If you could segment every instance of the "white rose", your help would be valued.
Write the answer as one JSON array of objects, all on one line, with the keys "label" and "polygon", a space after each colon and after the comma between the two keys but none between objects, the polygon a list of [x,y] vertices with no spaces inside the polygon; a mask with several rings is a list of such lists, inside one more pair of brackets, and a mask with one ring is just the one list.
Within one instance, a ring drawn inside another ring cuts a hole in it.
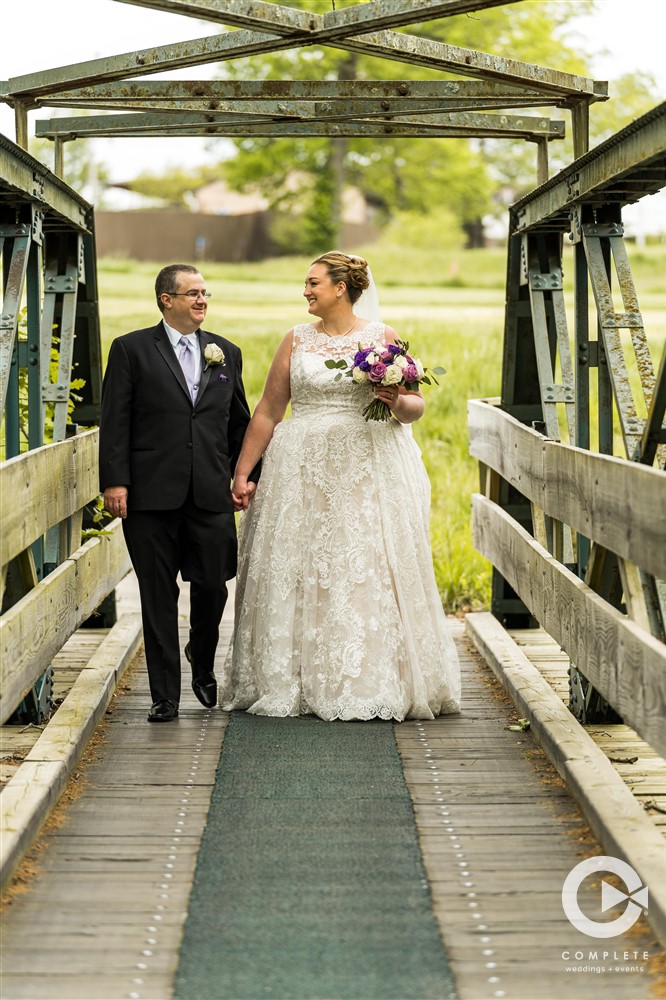
[{"label": "white rose", "polygon": [[368,381],[367,373],[358,367],[352,368],[352,380],[355,382],[360,384]]},{"label": "white rose", "polygon": [[425,372],[424,367],[422,363],[419,359],[414,359],[414,363],[420,378],[422,378]]},{"label": "white rose", "polygon": [[384,376],[382,380],[382,384],[389,385],[394,385],[400,383],[403,377],[401,368],[396,364],[392,364],[387,367]]},{"label": "white rose", "polygon": [[396,355],[393,362],[394,366],[396,366],[401,369],[405,368],[409,364],[404,356],[405,355]]},{"label": "white rose", "polygon": [[225,365],[225,356],[223,351],[216,343],[210,343],[205,346],[203,354],[204,358],[208,365]]}]

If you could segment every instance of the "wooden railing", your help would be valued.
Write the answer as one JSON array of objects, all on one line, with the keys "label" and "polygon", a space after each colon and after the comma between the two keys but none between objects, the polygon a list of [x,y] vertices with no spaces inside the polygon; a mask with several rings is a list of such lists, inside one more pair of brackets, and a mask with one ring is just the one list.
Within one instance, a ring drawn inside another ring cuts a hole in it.
[{"label": "wooden railing", "polygon": [[[0,724],[6,721],[75,630],[87,619],[131,568],[119,521],[112,522],[103,534],[81,544],[82,509],[98,496],[97,450],[98,430],[92,430],[62,442],[38,448],[0,464],[0,495],[2,499],[0,551],[3,595],[10,571],[13,590],[25,591],[5,612],[0,623]],[[39,581],[30,547],[49,530],[57,527],[60,532],[61,564]]]},{"label": "wooden railing", "polygon": [[[470,452],[481,464],[483,493],[473,495],[473,532],[475,548],[500,572],[534,616],[620,716],[661,755],[666,755],[666,645],[651,633],[640,572],[662,581],[666,579],[666,471],[548,440],[489,401],[474,400],[468,404]],[[553,530],[548,537],[544,526],[550,517],[556,526],[568,525],[595,545],[618,555],[626,613],[609,603],[564,564],[556,542],[565,532]],[[533,536],[496,502],[502,477],[532,503]]]}]

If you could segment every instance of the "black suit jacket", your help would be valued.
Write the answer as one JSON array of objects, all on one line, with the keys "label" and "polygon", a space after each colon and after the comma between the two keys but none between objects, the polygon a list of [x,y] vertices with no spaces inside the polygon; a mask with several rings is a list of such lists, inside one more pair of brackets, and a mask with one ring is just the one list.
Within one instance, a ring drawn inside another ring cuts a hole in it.
[{"label": "black suit jacket", "polygon": [[250,415],[242,380],[241,349],[224,338],[200,329],[199,338],[202,354],[207,343],[214,343],[224,351],[225,365],[210,365],[202,374],[196,402],[192,404],[186,380],[162,322],[158,326],[129,333],[114,340],[111,346],[103,383],[100,429],[100,487],[128,486],[128,510],[164,510],[178,508],[183,504],[192,481],[194,502],[199,506],[210,511],[233,511],[230,484]]}]

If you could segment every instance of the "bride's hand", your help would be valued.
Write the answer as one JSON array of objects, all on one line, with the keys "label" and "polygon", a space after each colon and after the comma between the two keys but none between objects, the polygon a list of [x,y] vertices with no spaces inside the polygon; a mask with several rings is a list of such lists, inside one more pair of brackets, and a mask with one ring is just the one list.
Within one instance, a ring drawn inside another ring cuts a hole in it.
[{"label": "bride's hand", "polygon": [[237,477],[234,481],[231,490],[231,494],[234,507],[237,511],[246,510],[256,490],[256,483],[249,481],[244,477]]},{"label": "bride's hand", "polygon": [[397,386],[392,386],[374,385],[374,390],[375,396],[387,405],[389,410],[393,411],[397,402],[399,391]]}]

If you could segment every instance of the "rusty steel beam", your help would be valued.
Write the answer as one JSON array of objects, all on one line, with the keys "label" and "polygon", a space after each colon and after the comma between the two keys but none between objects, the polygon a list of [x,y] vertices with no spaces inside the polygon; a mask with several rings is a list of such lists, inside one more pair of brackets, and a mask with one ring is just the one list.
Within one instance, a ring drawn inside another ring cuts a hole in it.
[{"label": "rusty steel beam", "polygon": [[[542,103],[562,103],[562,97],[543,94],[535,88],[519,87],[487,81],[461,80],[444,81],[382,80],[329,81],[317,80],[263,80],[259,81],[237,80],[126,80],[121,82],[105,83],[69,89],[49,95],[36,101],[40,106],[81,99],[95,105],[107,101],[178,101],[205,102],[211,100],[244,101],[257,100],[331,101],[360,99],[381,101],[394,99],[447,100],[490,99],[507,103],[516,100],[538,100]],[[0,99],[9,95],[0,83]]]},{"label": "rusty steel beam", "polygon": [[[316,101],[268,100],[255,99],[230,101],[226,100],[147,99],[129,100],[118,99],[94,100],[97,110],[131,111],[152,111],[169,113],[198,112],[209,110],[217,115],[239,115],[255,117],[307,119],[324,115],[329,120],[349,119],[393,115],[399,116],[436,113],[498,111],[510,108],[529,108],[544,105],[543,99],[512,99],[509,103],[504,99],[488,97],[484,98],[445,99],[404,98],[389,100],[373,99]],[[82,98],[75,99],[65,98],[51,98],[45,103],[50,107],[91,108],[91,102]]]},{"label": "rusty steel beam", "polygon": [[341,38],[339,28],[336,37],[331,36],[334,29],[323,29],[311,32],[305,39],[300,35],[281,36],[241,30],[154,48],[150,48],[29,74],[9,79],[7,89],[11,99],[36,98],[77,86],[163,72],[170,69],[222,61],[296,47],[301,45],[330,44],[335,47],[428,68],[533,88],[545,93],[594,101],[607,99],[607,85],[590,79],[431,40],[392,31],[384,31]]},{"label": "rusty steel beam", "polygon": [[130,136],[162,134],[175,135],[342,135],[465,135],[470,136],[553,139],[564,137],[564,123],[543,118],[469,113],[425,114],[414,119],[402,116],[384,120],[365,120],[333,122],[316,118],[302,121],[289,118],[259,121],[238,115],[196,114],[136,114],[61,118],[36,122],[36,135],[42,138],[97,136]]},{"label": "rusty steel beam", "polygon": [[584,97],[592,101],[606,100],[608,96],[607,83],[522,62],[407,34],[385,31],[372,34],[366,34],[338,43],[336,47],[372,56],[394,60],[437,70],[519,85],[524,85],[563,96]]},{"label": "rusty steel beam", "polygon": [[137,75],[148,75],[174,69],[239,58],[294,47],[298,44],[295,39],[247,31],[237,31],[228,33],[105,57],[10,78],[6,88],[10,98],[28,96],[34,98],[78,86],[106,81],[116,81]]},{"label": "rusty steel beam", "polygon": [[515,2],[517,0],[393,0],[388,4],[376,0],[351,7],[320,14],[256,0],[115,0],[122,3],[169,12],[242,28],[288,34],[326,30],[329,38],[342,37],[362,31],[400,27],[409,24],[458,15]]}]

